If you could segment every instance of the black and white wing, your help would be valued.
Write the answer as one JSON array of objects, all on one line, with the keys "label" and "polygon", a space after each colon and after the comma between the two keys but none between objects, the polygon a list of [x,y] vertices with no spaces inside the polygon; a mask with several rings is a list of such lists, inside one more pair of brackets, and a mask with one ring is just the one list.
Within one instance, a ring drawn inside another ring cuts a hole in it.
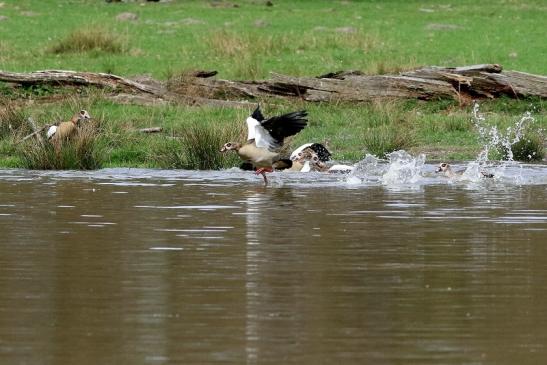
[{"label": "black and white wing", "polygon": [[257,147],[272,149],[280,148],[283,144],[284,138],[291,136],[296,134],[306,127],[307,123],[307,111],[297,111],[269,118],[259,122],[260,126],[256,128],[255,141]]},{"label": "black and white wing", "polygon": [[309,148],[314,151],[317,155],[320,161],[325,162],[329,161],[331,158],[331,153],[323,144],[317,143],[307,143],[302,145],[296,149],[291,153],[290,159],[292,160],[296,159],[298,154],[303,151],[307,148]]}]

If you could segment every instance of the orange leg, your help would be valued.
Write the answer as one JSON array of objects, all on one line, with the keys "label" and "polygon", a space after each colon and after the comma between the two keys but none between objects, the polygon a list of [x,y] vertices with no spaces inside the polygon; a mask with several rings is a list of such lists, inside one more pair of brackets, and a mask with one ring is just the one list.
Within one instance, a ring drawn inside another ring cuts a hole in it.
[{"label": "orange leg", "polygon": [[255,171],[255,174],[258,175],[260,174],[263,177],[265,185],[268,185],[268,180],[265,173],[268,172],[273,172],[273,169],[270,167],[266,167],[268,168],[260,168]]}]

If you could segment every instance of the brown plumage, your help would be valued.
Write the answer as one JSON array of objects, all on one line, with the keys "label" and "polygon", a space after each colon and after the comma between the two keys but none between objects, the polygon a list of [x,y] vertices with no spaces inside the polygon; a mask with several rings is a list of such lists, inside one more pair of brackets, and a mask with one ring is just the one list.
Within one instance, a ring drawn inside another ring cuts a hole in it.
[{"label": "brown plumage", "polygon": [[304,111],[293,112],[265,119],[258,106],[253,113],[247,119],[248,135],[247,142],[243,144],[232,142],[228,142],[221,148],[220,152],[235,151],[244,162],[252,164],[256,169],[255,173],[262,175],[266,186],[268,183],[265,172],[271,172],[275,169],[284,169],[292,167],[292,160],[281,158],[280,153],[285,138],[294,135],[302,130],[307,124],[307,113]]},{"label": "brown plumage", "polygon": [[75,114],[68,122],[62,122],[57,126],[52,126],[48,131],[47,135],[53,142],[57,144],[62,141],[69,139],[74,136],[77,130],[78,125],[81,120],[88,120],[92,118],[86,110],[81,110]]},{"label": "brown plumage", "polygon": [[328,168],[325,162],[321,161],[317,153],[311,148],[307,147],[296,154],[292,158],[293,164],[289,171],[300,171],[304,172],[315,171],[320,171],[320,172],[328,170]]},{"label": "brown plumage", "polygon": [[[463,174],[463,172],[454,172],[449,164],[442,162],[436,170],[435,172],[440,173],[441,173],[445,176],[451,178],[460,178]],[[485,171],[480,171],[481,175],[486,178],[493,178],[495,174],[484,172]]]}]

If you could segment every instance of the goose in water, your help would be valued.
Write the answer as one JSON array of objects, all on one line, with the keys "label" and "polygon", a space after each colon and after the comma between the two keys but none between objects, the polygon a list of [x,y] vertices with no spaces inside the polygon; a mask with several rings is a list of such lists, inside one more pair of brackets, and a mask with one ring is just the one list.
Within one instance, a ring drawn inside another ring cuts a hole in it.
[{"label": "goose in water", "polygon": [[329,161],[332,155],[330,151],[323,144],[317,143],[307,143],[302,145],[293,151],[290,156],[290,159],[294,161],[298,159],[300,154],[305,150],[310,150],[316,154],[320,161],[325,162]]},{"label": "goose in water", "polygon": [[265,119],[258,105],[254,112],[247,119],[248,135],[247,142],[243,144],[234,142],[228,142],[221,148],[220,152],[235,151],[243,161],[250,163],[256,168],[255,174],[262,174],[266,186],[268,182],[265,172],[271,172],[275,169],[284,169],[292,167],[292,160],[280,158],[280,151],[285,138],[296,134],[302,130],[307,124],[307,111],[297,111]]},{"label": "goose in water", "polygon": [[325,162],[321,160],[319,156],[315,151],[310,148],[305,148],[299,152],[295,155],[291,155],[292,167],[286,171],[308,172],[313,171],[326,171],[328,168]]},{"label": "goose in water", "polygon": [[293,161],[293,165],[290,170],[291,171],[309,172],[314,171],[332,173],[349,173],[355,170],[353,166],[338,164],[329,166],[327,163],[330,159],[331,154],[323,145],[315,143],[317,144],[307,144],[300,147],[291,154],[291,160]]},{"label": "goose in water", "polygon": [[46,135],[48,139],[52,140],[56,142],[61,141],[67,139],[71,137],[75,134],[78,125],[80,121],[92,119],[87,110],[82,110],[73,115],[73,117],[67,122],[62,122],[58,125],[54,125],[49,128]]},{"label": "goose in water", "polygon": [[[445,176],[449,178],[459,178],[463,175],[463,171],[454,172],[449,164],[442,162],[436,170],[435,172],[437,173],[441,173]],[[493,178],[495,174],[489,173],[487,173],[483,171],[480,171],[481,175],[486,178]]]},{"label": "goose in water", "polygon": [[325,146],[319,143],[306,143],[293,151],[290,156],[292,163],[291,171],[309,172],[310,171],[323,171],[327,169],[326,162],[330,160],[331,154]]}]

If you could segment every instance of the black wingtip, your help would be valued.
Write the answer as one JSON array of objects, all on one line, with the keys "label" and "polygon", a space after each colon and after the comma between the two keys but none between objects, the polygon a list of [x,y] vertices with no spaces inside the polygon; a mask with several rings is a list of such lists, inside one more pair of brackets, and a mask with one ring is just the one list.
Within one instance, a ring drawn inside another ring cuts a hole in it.
[{"label": "black wingtip", "polygon": [[251,117],[258,121],[262,121],[265,119],[260,109],[260,105],[258,103],[256,108],[251,115]]},{"label": "black wingtip", "polygon": [[308,148],[311,148],[318,156],[320,161],[325,162],[329,161],[332,155],[330,151],[322,144],[318,143],[314,143]]}]

